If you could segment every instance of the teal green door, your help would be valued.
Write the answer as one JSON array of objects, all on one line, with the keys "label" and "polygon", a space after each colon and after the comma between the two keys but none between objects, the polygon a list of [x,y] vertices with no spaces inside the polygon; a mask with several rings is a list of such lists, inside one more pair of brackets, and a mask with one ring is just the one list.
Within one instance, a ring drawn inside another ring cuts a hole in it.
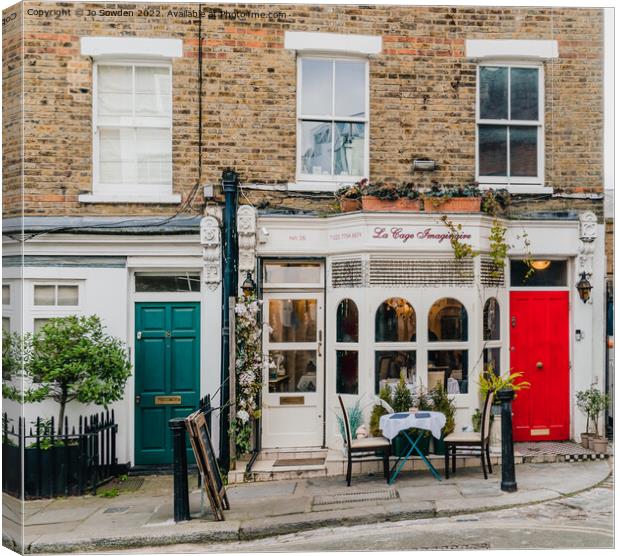
[{"label": "teal green door", "polygon": [[172,464],[172,451],[171,436],[168,424],[169,419],[188,415],[198,407],[200,386],[200,303],[185,302],[171,303],[144,302],[135,305],[135,464]]}]

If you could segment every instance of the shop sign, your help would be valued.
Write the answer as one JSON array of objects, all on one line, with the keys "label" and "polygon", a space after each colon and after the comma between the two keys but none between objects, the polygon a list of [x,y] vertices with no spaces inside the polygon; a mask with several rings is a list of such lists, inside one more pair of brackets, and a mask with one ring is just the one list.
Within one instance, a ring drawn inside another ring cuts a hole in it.
[{"label": "shop sign", "polygon": [[[440,244],[445,241],[449,242],[451,233],[443,229],[439,231],[434,230],[430,227],[421,229],[400,227],[401,226],[386,227],[378,226],[374,228],[371,239],[390,239],[399,242],[406,243],[416,241],[434,241]],[[471,234],[464,232],[458,234],[458,240],[467,240],[472,238]]]}]

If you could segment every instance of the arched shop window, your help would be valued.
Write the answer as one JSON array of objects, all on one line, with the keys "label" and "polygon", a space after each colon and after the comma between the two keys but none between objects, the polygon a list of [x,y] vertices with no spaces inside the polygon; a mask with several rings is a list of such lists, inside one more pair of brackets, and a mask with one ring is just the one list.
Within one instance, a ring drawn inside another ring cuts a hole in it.
[{"label": "arched shop window", "polygon": [[428,351],[428,388],[430,389],[441,383],[450,394],[468,393],[468,322],[467,311],[461,302],[453,298],[441,298],[433,304],[428,315],[428,341],[433,344],[433,349]]},{"label": "arched shop window", "polygon": [[416,312],[406,299],[393,297],[386,300],[378,307],[375,317],[375,390],[377,394],[385,384],[395,384],[402,377],[410,384],[415,384],[416,378]]},{"label": "arched shop window", "polygon": [[343,299],[339,304],[337,309],[336,328],[337,332],[336,343],[336,390],[338,394],[358,394],[359,386],[359,353],[358,349],[359,333],[359,315],[357,305],[351,299]]},{"label": "arched shop window", "polygon": [[500,308],[496,298],[491,297],[485,303],[483,313],[483,339],[484,343],[483,360],[485,372],[489,365],[497,375],[501,374],[500,364],[501,348],[500,315]]},{"label": "arched shop window", "polygon": [[377,310],[375,318],[375,342],[416,342],[416,315],[412,306],[404,298],[390,298],[383,302]]}]

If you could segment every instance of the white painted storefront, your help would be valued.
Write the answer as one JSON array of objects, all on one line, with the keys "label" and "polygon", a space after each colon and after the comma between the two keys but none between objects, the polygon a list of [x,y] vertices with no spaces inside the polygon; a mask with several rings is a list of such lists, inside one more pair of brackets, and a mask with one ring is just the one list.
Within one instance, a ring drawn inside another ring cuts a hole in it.
[{"label": "white painted storefront", "polygon": [[[502,286],[483,286],[481,264],[489,248],[488,237],[493,219],[482,215],[450,215],[455,224],[461,224],[465,240],[483,254],[471,260],[472,277],[459,281],[447,230],[436,214],[412,213],[353,213],[324,218],[305,216],[257,215],[250,207],[239,209],[240,273],[259,268],[262,275],[256,276],[268,320],[269,300],[315,300],[317,311],[316,333],[301,348],[318,354],[313,363],[316,377],[312,392],[307,382],[299,391],[282,392],[270,387],[269,370],[264,377],[262,436],[263,447],[320,446],[339,448],[336,358],[338,351],[358,352],[357,394],[343,394],[347,406],[359,399],[368,419],[376,389],[375,360],[378,352],[402,351],[415,352],[415,363],[409,367],[417,383],[428,385],[429,356],[436,350],[467,350],[469,358],[455,397],[458,429],[470,424],[471,415],[479,403],[477,378],[481,370],[483,347],[500,347],[500,367],[504,373],[509,367],[509,271]],[[200,232],[172,235],[44,234],[19,245],[5,240],[4,257],[18,257],[23,249],[25,266],[4,266],[3,283],[10,285],[10,304],[4,307],[3,317],[10,319],[10,330],[32,331],[35,319],[67,314],[100,315],[110,334],[126,341],[134,361],[136,333],[134,319],[134,304],[145,301],[198,301],[200,305],[200,396],[218,391],[220,381],[221,299],[221,264],[218,214],[204,217]],[[576,438],[585,428],[585,418],[574,408],[574,392],[588,388],[592,382],[604,383],[604,230],[590,216],[583,219],[506,221],[510,258],[520,259],[526,255],[521,237],[526,229],[533,258],[567,261],[566,289],[569,298],[570,412],[570,436]],[[378,307],[388,299],[404,298],[416,313],[416,334],[406,342],[375,342],[375,317]],[[446,298],[458,300],[467,312],[468,333],[466,341],[429,343],[427,317],[434,302]],[[136,273],[192,272],[201,276],[200,292],[168,293],[136,293],[134,277]],[[120,462],[135,462],[134,414],[136,393],[133,376],[128,381],[124,398],[113,405],[119,425],[117,454]],[[318,281],[283,284],[265,282],[265,265],[304,260],[317,262],[320,269]],[[73,308],[35,307],[32,298],[35,284],[76,284],[79,288],[79,305]],[[358,311],[359,335],[356,341],[336,337],[338,306],[344,298],[354,301]],[[500,340],[484,345],[482,327],[484,303],[491,296],[498,301],[500,317]],[[591,300],[583,304],[574,285],[584,268],[593,286]],[[48,402],[25,407],[26,422],[38,415],[57,415],[57,405]],[[69,418],[95,410],[72,402],[67,412]],[[270,340],[267,327],[264,334],[267,350],[291,347]],[[425,261],[426,275],[419,277],[414,269],[419,261]],[[219,418],[212,421],[216,439],[219,434]],[[287,405],[281,398],[302,397]],[[15,414],[16,408],[5,402],[5,409]],[[423,278],[423,285],[413,283]]]}]

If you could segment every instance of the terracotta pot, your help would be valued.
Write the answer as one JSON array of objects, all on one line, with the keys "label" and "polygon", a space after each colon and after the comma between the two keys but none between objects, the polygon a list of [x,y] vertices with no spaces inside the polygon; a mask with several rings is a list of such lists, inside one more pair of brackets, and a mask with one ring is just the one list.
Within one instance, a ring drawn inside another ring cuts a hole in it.
[{"label": "terracotta pot", "polygon": [[608,442],[606,438],[602,437],[594,437],[592,440],[593,448],[594,452],[602,454],[607,452],[607,450]]},{"label": "terracotta pot", "polygon": [[360,199],[344,198],[338,198],[341,212],[351,212],[361,210],[362,204]]},{"label": "terracotta pot", "polygon": [[593,437],[593,433],[581,433],[581,444],[584,448],[588,449],[589,443],[589,437]]},{"label": "terracotta pot", "polygon": [[419,199],[400,198],[395,200],[386,200],[371,196],[364,196],[362,199],[362,207],[364,211],[420,211],[420,203]]},{"label": "terracotta pot", "polygon": [[451,212],[460,213],[471,213],[480,212],[481,202],[481,197],[464,197],[442,198],[426,197],[424,200],[424,210],[427,212],[434,212],[447,213]]}]

